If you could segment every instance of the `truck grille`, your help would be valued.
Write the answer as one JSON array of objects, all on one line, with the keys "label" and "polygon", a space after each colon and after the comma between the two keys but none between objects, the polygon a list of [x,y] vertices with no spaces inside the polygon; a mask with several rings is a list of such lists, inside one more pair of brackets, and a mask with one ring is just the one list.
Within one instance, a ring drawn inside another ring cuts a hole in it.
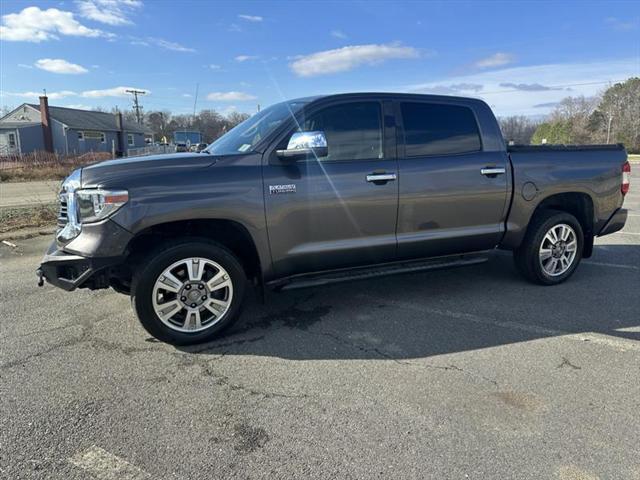
[{"label": "truck grille", "polygon": [[58,216],[57,221],[57,226],[59,230],[65,227],[68,221],[67,202],[67,194],[62,192],[59,196],[59,200],[60,204]]}]

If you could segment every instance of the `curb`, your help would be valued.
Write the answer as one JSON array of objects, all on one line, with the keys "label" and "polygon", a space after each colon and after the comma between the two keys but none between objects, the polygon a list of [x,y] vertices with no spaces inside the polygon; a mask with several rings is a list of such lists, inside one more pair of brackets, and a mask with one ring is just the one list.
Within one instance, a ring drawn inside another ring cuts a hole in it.
[{"label": "curb", "polygon": [[56,232],[56,227],[41,227],[37,228],[28,228],[20,229],[12,231],[0,233],[0,241],[7,240],[24,240],[40,236],[50,235]]}]

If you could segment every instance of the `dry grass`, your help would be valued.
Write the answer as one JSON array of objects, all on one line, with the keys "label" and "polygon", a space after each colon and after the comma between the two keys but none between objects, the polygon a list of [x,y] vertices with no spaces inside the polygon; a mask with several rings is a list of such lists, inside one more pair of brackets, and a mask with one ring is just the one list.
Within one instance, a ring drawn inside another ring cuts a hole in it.
[{"label": "dry grass", "polygon": [[74,156],[59,156],[54,154],[43,152],[35,152],[31,154],[19,156],[3,157],[0,160],[0,181],[5,182],[18,182],[44,180],[61,180],[68,176],[71,171],[81,166],[112,158],[110,154],[106,152],[91,152],[86,154]]},{"label": "dry grass", "polygon": [[26,207],[7,207],[0,209],[0,234],[25,228],[40,227],[51,227],[56,224],[57,216],[57,206],[54,204],[43,205],[43,204]]}]

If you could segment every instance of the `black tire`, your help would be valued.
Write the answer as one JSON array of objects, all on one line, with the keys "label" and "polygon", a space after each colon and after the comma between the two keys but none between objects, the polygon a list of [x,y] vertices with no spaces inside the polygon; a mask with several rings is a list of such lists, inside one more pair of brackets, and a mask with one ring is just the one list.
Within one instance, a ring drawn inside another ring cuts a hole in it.
[{"label": "black tire", "polygon": [[[584,235],[580,222],[571,214],[555,210],[543,210],[535,215],[531,221],[524,239],[519,248],[514,251],[514,261],[519,272],[529,281],[542,285],[556,285],[565,281],[574,273],[581,259],[584,245]],[[543,269],[539,257],[539,251],[543,240],[548,231],[553,227],[561,224],[565,224],[571,227],[575,232],[577,244],[576,254],[569,268],[562,274],[555,276],[551,276]]]},{"label": "black tire", "polygon": [[[201,343],[212,340],[239,317],[243,301],[246,284],[246,276],[240,263],[231,252],[219,244],[201,238],[192,238],[162,245],[159,249],[147,256],[142,268],[134,274],[131,291],[132,306],[138,318],[145,330],[158,340],[177,345],[187,345]],[[219,321],[202,331],[193,333],[180,332],[169,327],[159,318],[154,309],[153,304],[154,286],[157,279],[169,266],[178,261],[189,257],[201,257],[215,262],[224,268],[229,275],[233,288],[233,294],[229,308]]]}]

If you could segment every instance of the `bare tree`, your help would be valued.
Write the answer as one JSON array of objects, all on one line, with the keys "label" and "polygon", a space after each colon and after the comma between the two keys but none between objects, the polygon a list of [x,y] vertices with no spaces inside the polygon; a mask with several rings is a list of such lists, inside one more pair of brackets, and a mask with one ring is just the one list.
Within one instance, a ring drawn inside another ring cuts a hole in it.
[{"label": "bare tree", "polygon": [[498,119],[503,136],[507,142],[512,142],[516,144],[530,144],[534,133],[536,130],[540,122],[534,120],[525,116],[510,116],[508,117],[501,117]]},{"label": "bare tree", "polygon": [[592,124],[592,116],[600,102],[600,96],[588,97],[581,96],[577,97],[568,97],[562,100],[556,107],[550,116],[551,123],[562,123],[566,124],[568,131],[569,143],[578,144],[585,144],[594,143]]}]

